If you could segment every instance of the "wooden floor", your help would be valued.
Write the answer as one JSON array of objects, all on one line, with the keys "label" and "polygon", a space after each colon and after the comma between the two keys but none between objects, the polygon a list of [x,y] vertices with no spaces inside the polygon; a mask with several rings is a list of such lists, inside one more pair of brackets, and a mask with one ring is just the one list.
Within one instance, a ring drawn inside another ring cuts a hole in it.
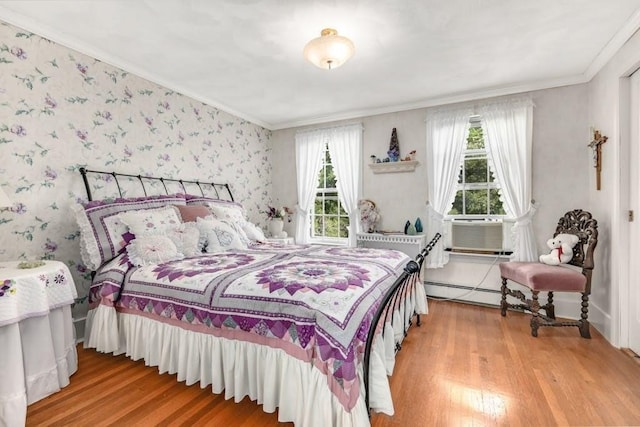
[{"label": "wooden floor", "polygon": [[[542,328],[537,339],[530,336],[527,315],[509,312],[507,318],[502,318],[497,309],[447,302],[431,302],[429,315],[423,317],[423,326],[412,328],[398,357],[391,383],[396,412],[393,418],[383,414],[372,415],[372,426],[531,426],[640,425],[640,365],[629,355],[612,347],[592,328],[593,340],[580,339],[577,328]],[[174,375],[158,375],[157,369],[125,358],[101,354],[79,347],[79,371],[71,377],[71,384],[60,392],[28,407],[27,426],[66,425],[96,425],[279,426],[276,414],[265,414],[259,405],[246,399],[238,405],[196,385],[188,387],[177,382]]]}]

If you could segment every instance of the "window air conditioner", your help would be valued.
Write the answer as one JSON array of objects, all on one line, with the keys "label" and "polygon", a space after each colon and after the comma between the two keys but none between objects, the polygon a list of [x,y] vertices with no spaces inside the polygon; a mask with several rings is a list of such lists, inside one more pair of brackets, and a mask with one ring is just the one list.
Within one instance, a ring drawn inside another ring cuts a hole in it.
[{"label": "window air conditioner", "polygon": [[510,233],[510,227],[514,224],[509,222],[476,220],[453,220],[451,223],[451,243],[450,247],[452,252],[490,253],[491,254],[502,253],[511,251]]}]

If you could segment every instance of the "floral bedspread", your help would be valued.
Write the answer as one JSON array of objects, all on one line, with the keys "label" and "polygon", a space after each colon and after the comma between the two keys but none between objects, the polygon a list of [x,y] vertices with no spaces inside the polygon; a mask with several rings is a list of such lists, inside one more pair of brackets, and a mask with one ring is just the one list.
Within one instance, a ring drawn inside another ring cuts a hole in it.
[{"label": "floral bedspread", "polygon": [[359,396],[357,372],[372,317],[384,293],[401,273],[409,258],[401,252],[380,249],[319,246],[293,246],[264,245],[246,250],[211,254],[145,267],[131,267],[123,255],[106,264],[96,275],[91,292],[92,303],[113,305],[121,312],[144,315],[188,329],[233,339],[239,339],[283,349],[290,355],[315,364],[327,377],[330,388],[348,411],[354,406]]}]

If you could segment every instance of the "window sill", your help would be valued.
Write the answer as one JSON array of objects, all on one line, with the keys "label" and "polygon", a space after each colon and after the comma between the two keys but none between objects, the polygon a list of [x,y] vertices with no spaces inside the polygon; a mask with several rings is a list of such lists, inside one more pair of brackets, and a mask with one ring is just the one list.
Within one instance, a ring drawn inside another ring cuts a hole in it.
[{"label": "window sill", "polygon": [[489,264],[495,262],[504,262],[509,261],[511,254],[493,254],[466,252],[454,252],[447,250],[447,251],[452,259],[464,262],[476,263],[485,264]]},{"label": "window sill", "polygon": [[337,246],[348,246],[349,243],[348,240],[337,240],[315,239],[311,239],[310,238],[309,243],[315,245]]}]

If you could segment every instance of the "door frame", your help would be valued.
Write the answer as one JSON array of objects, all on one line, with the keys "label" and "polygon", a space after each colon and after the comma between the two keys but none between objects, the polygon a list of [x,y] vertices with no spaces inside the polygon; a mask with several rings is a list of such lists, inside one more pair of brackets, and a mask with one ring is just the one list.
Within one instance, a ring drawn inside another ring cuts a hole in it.
[{"label": "door frame", "polygon": [[[612,235],[611,243],[616,242],[611,248],[612,256],[618,261],[612,264],[613,269],[611,273],[612,281],[612,302],[615,302],[612,308],[612,343],[621,348],[628,348],[630,340],[631,298],[630,280],[632,269],[631,242],[629,237],[631,227],[627,216],[630,208],[629,197],[632,188],[630,180],[631,157],[630,153],[631,127],[631,88],[630,77],[640,66],[639,60],[619,78],[618,127],[619,146],[616,163],[619,167],[618,182],[614,206],[616,207],[612,221]],[[636,212],[637,217],[634,221],[640,221],[640,212]]]}]

